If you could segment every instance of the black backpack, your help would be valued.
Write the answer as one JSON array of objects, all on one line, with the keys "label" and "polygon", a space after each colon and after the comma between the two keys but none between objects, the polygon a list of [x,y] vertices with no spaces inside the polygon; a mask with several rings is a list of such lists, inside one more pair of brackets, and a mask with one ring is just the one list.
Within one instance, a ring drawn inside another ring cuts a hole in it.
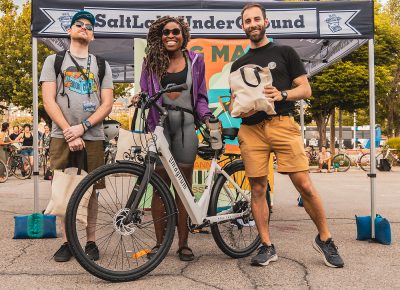
[{"label": "black backpack", "polygon": [[379,160],[378,170],[383,171],[390,171],[391,169],[391,165],[388,159],[385,159],[383,158]]},{"label": "black backpack", "polygon": [[[63,63],[65,56],[65,55],[67,51],[65,50],[57,52],[54,64],[54,68],[56,76],[56,79],[58,76],[61,72],[61,67]],[[98,76],[100,83],[100,87],[104,78],[106,66],[105,63],[105,59],[102,58],[98,56],[96,56],[96,60],[98,68]]]}]

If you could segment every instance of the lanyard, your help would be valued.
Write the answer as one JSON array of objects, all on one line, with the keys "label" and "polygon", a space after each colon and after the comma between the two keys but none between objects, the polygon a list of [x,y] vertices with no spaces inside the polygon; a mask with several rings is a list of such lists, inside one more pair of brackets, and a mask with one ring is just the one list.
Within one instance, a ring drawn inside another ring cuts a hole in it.
[{"label": "lanyard", "polygon": [[81,74],[84,78],[86,80],[87,88],[88,97],[90,98],[89,80],[90,67],[91,61],[91,56],[89,53],[87,61],[86,75],[83,71],[81,67],[74,58],[71,54],[69,50],[68,52],[70,57],[73,62],[78,70],[79,70]]}]

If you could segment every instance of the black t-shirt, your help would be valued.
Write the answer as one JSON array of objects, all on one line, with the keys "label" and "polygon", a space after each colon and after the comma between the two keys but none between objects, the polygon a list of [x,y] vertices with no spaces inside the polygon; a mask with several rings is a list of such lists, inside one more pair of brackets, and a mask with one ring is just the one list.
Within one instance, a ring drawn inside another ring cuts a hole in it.
[{"label": "black t-shirt", "polygon": [[[294,49],[289,46],[279,46],[271,42],[270,42],[264,46],[255,49],[251,49],[244,55],[235,61],[232,65],[231,72],[235,71],[244,65],[249,64],[255,64],[264,67],[269,67],[273,81],[272,85],[281,91],[291,89],[293,80],[298,77],[307,73],[300,58]],[[278,102],[275,102],[275,110],[278,115],[293,113],[295,106],[294,102],[290,101],[282,101]],[[260,111],[249,117],[241,119],[243,124],[256,124],[265,119],[267,115],[264,111]]]},{"label": "black t-shirt", "polygon": [[9,135],[9,138],[14,141],[18,136],[18,134],[13,133]]}]

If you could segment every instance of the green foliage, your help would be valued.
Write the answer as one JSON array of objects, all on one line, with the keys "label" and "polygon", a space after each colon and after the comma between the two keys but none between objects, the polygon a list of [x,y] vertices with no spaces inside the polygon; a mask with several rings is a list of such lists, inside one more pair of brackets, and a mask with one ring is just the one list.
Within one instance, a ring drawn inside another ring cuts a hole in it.
[{"label": "green foliage", "polygon": [[[6,12],[0,19],[0,52],[0,65],[2,69],[0,71],[0,101],[11,102],[20,107],[32,111],[32,49],[30,28],[31,18],[31,7],[29,2],[24,5],[20,14],[17,14],[15,6],[10,4],[10,0],[0,0],[0,6],[2,11]],[[38,48],[38,68],[40,73],[45,57],[52,52],[43,45],[39,43]],[[42,102],[39,98],[39,107],[42,108]],[[40,110],[42,113],[44,110]]]},{"label": "green foliage", "polygon": [[120,97],[127,97],[130,95],[130,91],[133,87],[133,85],[129,83],[114,83],[114,98],[115,100],[119,98]]},{"label": "green foliage", "polygon": [[395,137],[397,138],[391,138],[387,140],[386,145],[390,146],[388,147],[392,149],[400,150],[400,137]]},{"label": "green foliage", "polygon": [[130,130],[130,118],[129,114],[125,113],[119,113],[121,114],[117,114],[110,116],[112,119],[116,120],[121,123],[121,128],[128,130]]}]

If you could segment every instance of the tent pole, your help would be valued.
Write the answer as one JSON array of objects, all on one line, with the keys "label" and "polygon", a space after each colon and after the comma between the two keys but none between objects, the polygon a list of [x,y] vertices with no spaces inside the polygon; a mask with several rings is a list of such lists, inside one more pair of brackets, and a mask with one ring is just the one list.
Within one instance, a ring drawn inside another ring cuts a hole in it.
[{"label": "tent pole", "polygon": [[38,96],[38,81],[37,50],[37,38],[33,37],[32,40],[32,75],[33,97],[33,151],[34,157],[33,155],[34,164],[33,168],[34,188],[34,212],[39,214],[39,184],[38,155]]},{"label": "tent pole", "polygon": [[371,229],[372,239],[376,238],[375,237],[375,226],[376,206],[375,208],[376,200],[375,191],[376,169],[376,165],[375,152],[376,148],[375,139],[375,78],[374,55],[374,39],[369,39],[368,43],[369,65],[369,93],[370,115],[370,166],[370,175],[369,173],[370,181],[371,207]]}]

